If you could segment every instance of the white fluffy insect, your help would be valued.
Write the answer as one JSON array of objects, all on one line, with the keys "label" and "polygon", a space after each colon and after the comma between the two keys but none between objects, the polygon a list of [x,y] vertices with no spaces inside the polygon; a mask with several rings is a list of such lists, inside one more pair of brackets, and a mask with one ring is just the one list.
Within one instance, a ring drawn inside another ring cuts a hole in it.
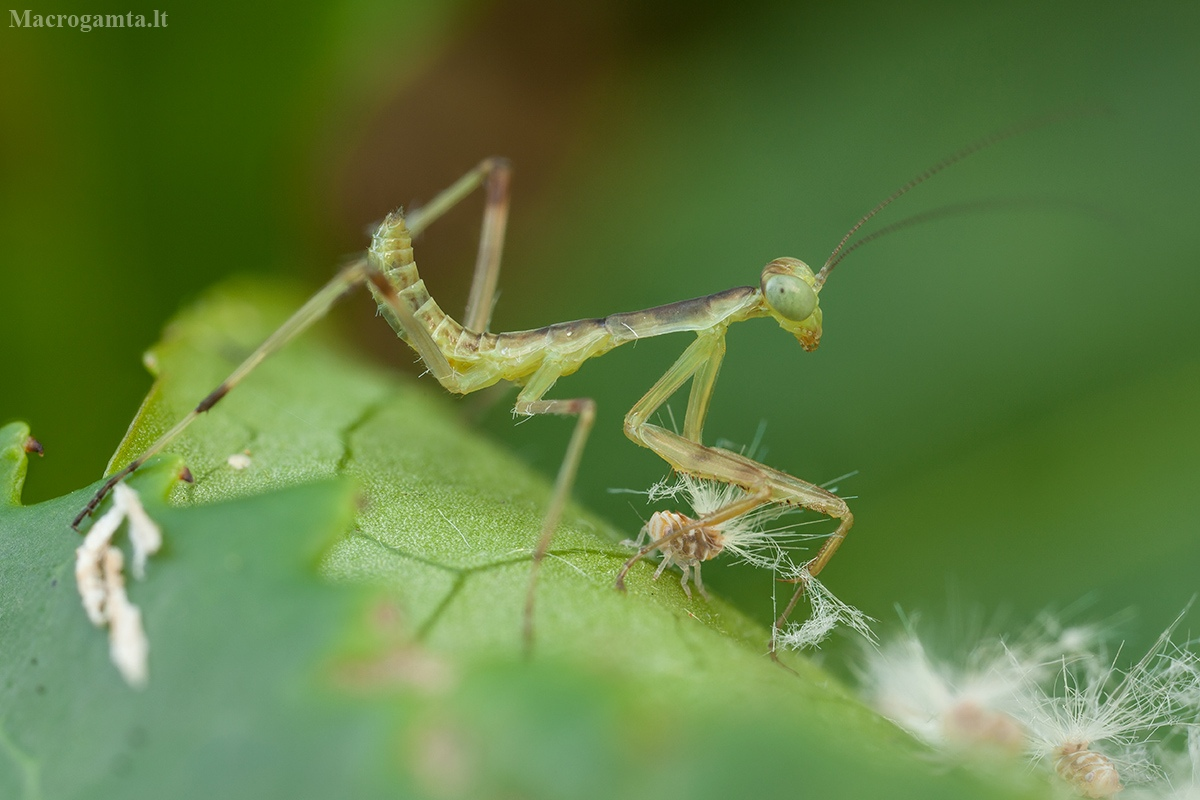
[{"label": "white fluffy insect", "polygon": [[956,658],[939,658],[931,655],[917,631],[917,621],[906,618],[903,632],[887,641],[882,647],[866,651],[859,675],[865,699],[882,714],[935,748],[955,752],[1019,755],[1028,747],[1025,726],[1014,716],[1015,694],[1039,677],[1049,677],[1047,664],[1064,656],[1074,658],[1094,647],[1100,638],[1100,626],[1063,626],[1049,613],[1009,642],[998,636],[987,636]]},{"label": "white fluffy insect", "polygon": [[866,700],[886,717],[933,746],[951,750],[982,749],[1017,754],[1025,750],[1025,732],[1020,723],[1004,709],[1010,705],[1012,692],[1022,677],[1012,666],[998,642],[976,646],[961,665],[932,658],[910,624],[903,634],[888,641],[880,649],[867,651],[860,676]]},{"label": "white fluffy insect", "polygon": [[1021,690],[1014,695],[1017,702],[1014,713],[1028,731],[1031,755],[1036,762],[1046,763],[1079,794],[1093,799],[1112,796],[1123,788],[1123,782],[1150,781],[1161,772],[1153,749],[1158,736],[1195,719],[1187,699],[1196,694],[1195,658],[1175,647],[1169,639],[1182,614],[1137,663],[1125,671],[1097,658],[1061,660],[1055,680],[1048,687],[1035,670],[1029,670]]},{"label": "white fluffy insect", "polygon": [[639,548],[645,541],[666,543],[660,547],[662,560],[653,578],[658,579],[668,566],[678,565],[683,571],[681,585],[690,598],[689,579],[706,596],[701,577],[701,563],[727,552],[737,561],[771,570],[794,582],[804,582],[813,613],[803,624],[793,624],[776,634],[775,642],[796,649],[813,646],[821,641],[839,624],[846,624],[870,638],[869,618],[839,600],[791,557],[791,549],[796,543],[826,538],[827,534],[797,533],[797,524],[771,528],[766,524],[794,510],[786,505],[762,505],[751,511],[720,522],[692,528],[682,535],[674,535],[680,530],[733,505],[747,495],[737,486],[710,481],[680,473],[653,486],[646,492],[650,502],[683,497],[696,517],[672,510],[655,512],[643,527],[636,542],[626,542]]},{"label": "white fluffy insect", "polygon": [[691,597],[689,582],[694,567],[694,583],[699,592],[707,599],[707,592],[703,586],[700,566],[701,562],[714,558],[725,549],[725,536],[719,526],[704,526],[696,527],[673,539],[668,538],[675,532],[695,523],[694,519],[676,511],[659,511],[654,513],[641,530],[637,539],[631,545],[640,548],[647,540],[657,543],[668,541],[659,548],[662,555],[659,567],[654,574],[654,580],[658,579],[667,567],[673,564],[680,566],[682,570],[681,586],[687,597]]},{"label": "white fluffy insect", "polygon": [[[682,585],[689,596],[688,581],[692,569],[697,587],[704,595],[699,564],[727,552],[740,561],[764,568],[789,571],[794,568],[783,543],[797,539],[811,539],[820,537],[797,535],[788,528],[767,531],[763,525],[787,512],[787,507],[765,505],[751,512],[720,523],[696,528],[684,535],[670,540],[660,548],[662,560],[655,579],[670,565],[679,565],[683,571]],[[676,511],[656,511],[643,527],[634,545],[639,547],[646,541],[659,542],[678,530],[739,500],[745,493],[738,487],[700,479],[681,473],[657,483],[646,492],[649,501],[674,500],[682,496],[695,514],[695,518]]]}]

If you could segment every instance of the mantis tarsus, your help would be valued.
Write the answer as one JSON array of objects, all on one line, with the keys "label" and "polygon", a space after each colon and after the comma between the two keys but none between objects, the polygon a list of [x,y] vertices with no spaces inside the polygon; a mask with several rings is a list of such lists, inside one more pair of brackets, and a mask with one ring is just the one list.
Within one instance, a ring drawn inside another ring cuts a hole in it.
[{"label": "mantis tarsus", "polygon": [[[532,642],[537,576],[563,512],[594,417],[595,405],[591,398],[545,399],[557,380],[576,371],[583,363],[629,341],[690,330],[697,338],[625,416],[624,431],[636,443],[652,450],[679,472],[740,487],[745,494],[639,549],[620,569],[615,584],[621,590],[630,567],[650,552],[707,526],[719,525],[767,504],[784,504],[813,510],[838,520],[838,526],[793,580],[798,587],[774,626],[782,628],[812,578],[826,566],[852,526],[853,517],[845,502],[835,494],[734,452],[702,444],[702,431],[725,348],[725,333],[731,324],[758,317],[771,317],[809,352],[818,348],[822,330],[818,295],[830,271],[855,245],[845,246],[862,225],[895,199],[945,167],[1008,135],[1011,131],[984,139],[919,174],[866,214],[847,233],[818,273],[794,258],[776,258],[762,270],[759,285],[734,288],[711,295],[634,312],[556,324],[534,330],[500,333],[488,331],[496,292],[509,203],[510,167],[505,159],[486,159],[426,205],[408,214],[392,213],[376,228],[368,253],[346,266],[274,332],[196,407],[126,466],[109,477],[71,524],[76,528],[95,511],[111,489],[184,431],[200,415],[210,410],[259,363],[319,319],[345,294],[365,283],[392,329],[418,352],[429,372],[451,393],[467,394],[507,380],[521,386],[513,412],[526,416],[549,414],[575,416],[576,424],[560,468],[535,549],[523,615],[523,635],[527,646]],[[413,260],[412,238],[482,185],[487,195],[478,255],[464,320],[460,324],[442,311],[427,291]],[[649,422],[654,413],[690,379],[691,384],[682,434]]]}]

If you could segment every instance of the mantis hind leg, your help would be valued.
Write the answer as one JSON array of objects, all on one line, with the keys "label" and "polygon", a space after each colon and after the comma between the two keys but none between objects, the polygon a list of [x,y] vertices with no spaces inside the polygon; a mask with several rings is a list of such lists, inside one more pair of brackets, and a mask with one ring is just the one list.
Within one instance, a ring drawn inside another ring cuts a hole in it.
[{"label": "mantis hind leg", "polygon": [[121,481],[134,472],[151,457],[161,451],[181,434],[202,414],[210,410],[264,360],[323,317],[338,300],[364,282],[370,270],[366,260],[359,260],[345,267],[289,318],[240,364],[186,416],[164,433],[130,463],[109,477],[70,524],[77,530],[84,520],[96,510],[110,491]]}]

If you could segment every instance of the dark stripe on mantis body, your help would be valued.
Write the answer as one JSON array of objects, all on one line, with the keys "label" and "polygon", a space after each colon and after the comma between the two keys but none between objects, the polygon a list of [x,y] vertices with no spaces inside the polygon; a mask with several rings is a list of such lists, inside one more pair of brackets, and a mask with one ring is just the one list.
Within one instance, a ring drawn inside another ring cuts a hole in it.
[{"label": "dark stripe on mantis body", "polygon": [[757,289],[750,287],[737,287],[711,295],[632,312],[622,312],[604,317],[570,321],[530,330],[495,334],[495,344],[486,344],[478,349],[486,351],[495,350],[514,352],[530,349],[535,346],[554,346],[569,350],[600,335],[611,337],[611,347],[635,340],[674,332],[704,330],[723,322],[731,322],[759,315],[756,299]]},{"label": "dark stripe on mantis body", "polygon": [[683,331],[702,331],[763,314],[757,288],[741,286],[711,295],[639,311],[614,314],[607,317],[576,320],[523,331],[497,333],[470,331],[440,308],[418,276],[415,262],[410,261],[390,267],[385,274],[374,270],[367,278],[376,294],[381,313],[403,339],[408,340],[387,301],[404,304],[463,378],[470,376],[458,391],[471,392],[502,379],[521,383],[550,356],[561,362],[563,375],[571,374],[587,361],[629,341]]},{"label": "dark stripe on mantis body", "polygon": [[425,290],[423,282],[419,281],[398,294],[412,308],[417,301],[423,301],[413,310],[423,326],[435,338],[441,350],[463,374],[471,374],[476,379],[466,391],[473,391],[499,379],[506,379],[520,383],[551,356],[562,365],[562,375],[570,375],[585,362],[616,347],[638,339],[685,331],[704,331],[763,314],[758,290],[751,287],[739,287],[707,296],[639,311],[554,324],[531,330],[497,333],[470,331],[440,310]]},{"label": "dark stripe on mantis body", "polygon": [[673,332],[704,330],[722,322],[731,322],[757,315],[754,300],[758,290],[753,287],[736,287],[710,295],[677,302],[639,311],[613,314],[601,320],[610,333],[621,342]]}]

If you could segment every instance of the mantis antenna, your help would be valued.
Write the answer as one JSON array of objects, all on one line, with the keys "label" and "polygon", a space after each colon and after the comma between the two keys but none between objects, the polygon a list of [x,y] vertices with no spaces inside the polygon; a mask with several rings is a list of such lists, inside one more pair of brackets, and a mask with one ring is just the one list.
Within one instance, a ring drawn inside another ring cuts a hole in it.
[{"label": "mantis antenna", "polygon": [[858,246],[901,227],[905,223],[898,223],[856,243],[848,249],[844,249],[847,243],[864,224],[893,202],[920,184],[949,167],[991,146],[1031,131],[1053,124],[1066,118],[1096,112],[1092,110],[1074,110],[1030,119],[984,137],[965,147],[933,165],[911,179],[861,217],[846,233],[832,252],[816,276],[816,287],[821,287],[836,265]]}]

